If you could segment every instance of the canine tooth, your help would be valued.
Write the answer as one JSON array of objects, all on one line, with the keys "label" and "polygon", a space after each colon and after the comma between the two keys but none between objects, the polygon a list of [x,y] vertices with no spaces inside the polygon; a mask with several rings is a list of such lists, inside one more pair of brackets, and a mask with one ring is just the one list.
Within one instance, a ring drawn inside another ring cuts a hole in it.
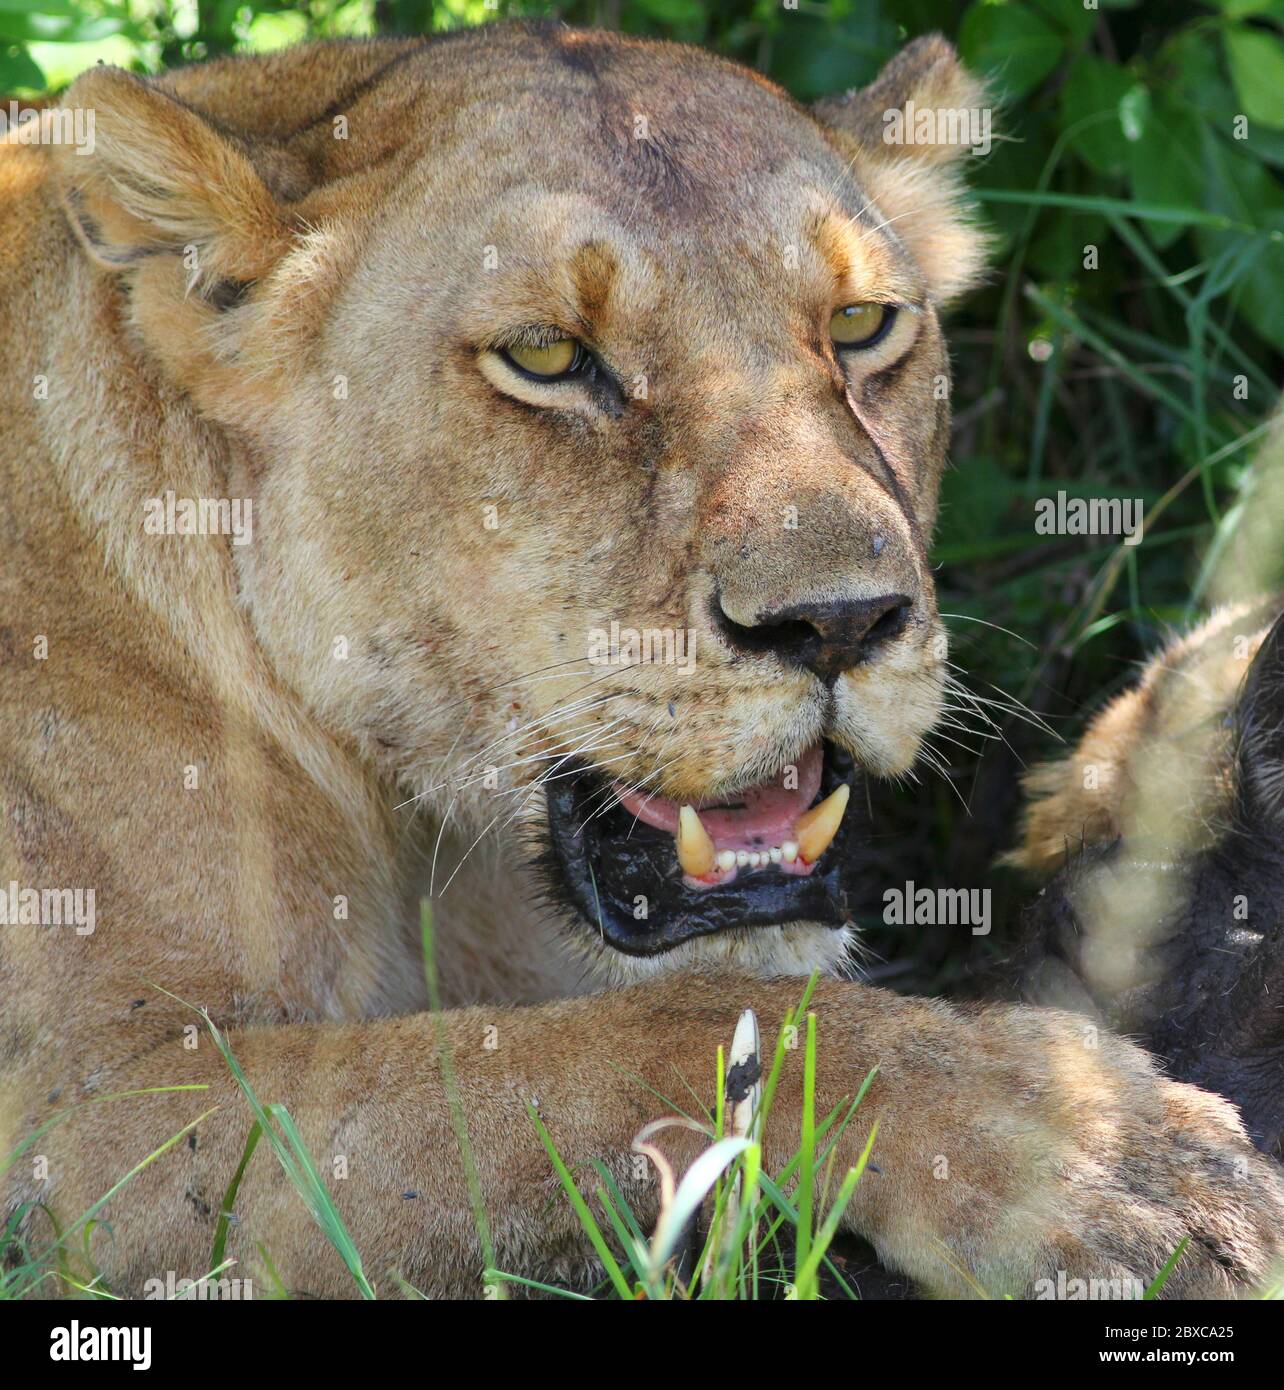
[{"label": "canine tooth", "polygon": [[850,794],[850,787],[844,782],[819,805],[800,816],[795,826],[798,845],[798,854],[809,863],[815,863],[832,842],[842,820]]},{"label": "canine tooth", "polygon": [[794,863],[798,855],[798,845],[795,841],[787,840],[782,843],[781,850],[781,856],[784,863]]},{"label": "canine tooth", "polygon": [[724,872],[729,871],[735,867],[737,858],[736,853],[730,850],[725,850],[718,853],[717,858],[717,865],[718,869]]},{"label": "canine tooth", "polygon": [[749,852],[742,850],[736,852],[736,863],[738,867],[743,868],[748,866],[749,862]]},{"label": "canine tooth", "polygon": [[693,877],[707,877],[715,868],[716,856],[714,845],[693,807],[686,805],[681,808],[677,836],[677,857],[684,872]]},{"label": "canine tooth", "polygon": [[772,847],[769,852],[769,858],[772,863],[780,863],[782,859],[782,849],[779,847]]}]

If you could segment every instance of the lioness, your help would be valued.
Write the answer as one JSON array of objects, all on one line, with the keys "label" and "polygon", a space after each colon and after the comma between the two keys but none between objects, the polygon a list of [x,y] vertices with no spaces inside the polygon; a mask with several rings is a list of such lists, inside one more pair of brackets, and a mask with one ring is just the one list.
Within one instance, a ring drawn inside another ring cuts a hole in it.
[{"label": "lioness", "polygon": [[[3,882],[25,890],[94,890],[93,932],[16,918],[3,929],[4,1147],[75,1101],[153,1086],[208,1087],[82,1106],[13,1170],[10,1196],[73,1218],[182,1125],[219,1108],[113,1196],[95,1253],[109,1287],[130,1294],[152,1276],[204,1274],[216,1216],[251,1122],[222,1058],[179,1000],[209,1008],[261,1097],[286,1105],[328,1174],[366,1265],[438,1294],[476,1294],[482,1263],[424,993],[417,902],[434,896],[445,1023],[500,1267],[583,1284],[594,1263],[524,1108],[533,1100],[569,1164],[603,1158],[640,1214],[655,1210],[652,1180],[629,1162],[629,1140],[687,1080],[707,1094],[714,1053],[746,1005],[773,1027],[819,967],[820,1105],[831,1106],[879,1069],[843,1145],[853,1155],[878,1121],[877,1151],[845,1219],[930,1294],[1027,1293],[1041,1277],[1151,1278],[1186,1235],[1167,1293],[1231,1295],[1265,1275],[1284,1227],[1284,1188],[1224,1100],[1162,1078],[1143,1051],[1109,1034],[1089,1048],[1073,1015],[1005,1005],[968,1013],[842,980],[861,829],[845,805],[856,776],[905,771],[941,708],[944,644],[926,552],[949,431],[941,307],[975,280],[986,248],[959,204],[958,146],[883,142],[885,111],[975,108],[984,97],[940,38],[910,44],[871,87],[804,109],[762,78],[699,50],[519,24],[429,40],[318,45],[146,79],[103,67],[78,79],[63,104],[95,113],[93,152],[29,141],[2,149],[4,547]],[[341,1295],[349,1276],[277,1167],[260,1157],[242,1181],[227,1253],[254,1264],[261,1243],[290,1290]],[[765,1144],[772,1163],[796,1142],[801,1063],[791,1055]]]}]

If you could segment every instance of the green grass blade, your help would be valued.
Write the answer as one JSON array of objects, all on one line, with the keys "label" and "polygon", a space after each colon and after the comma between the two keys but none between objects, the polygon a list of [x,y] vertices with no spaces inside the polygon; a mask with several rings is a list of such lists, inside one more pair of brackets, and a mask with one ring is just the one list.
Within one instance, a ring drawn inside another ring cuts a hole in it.
[{"label": "green grass blade", "polygon": [[211,1266],[220,1266],[225,1258],[225,1249],[231,1214],[240,1184],[258,1141],[262,1134],[262,1128],[256,1118],[249,1132],[242,1156],[226,1191],[220,1207],[211,1256]]},{"label": "green grass blade", "polygon": [[527,1109],[563,1187],[581,1225],[601,1260],[617,1293],[623,1299],[632,1300],[633,1292],[608,1246],[599,1226],[556,1148],[535,1108],[527,1101]]},{"label": "green grass blade", "polygon": [[979,189],[975,194],[982,203],[1023,205],[1041,208],[1060,208],[1068,211],[1109,216],[1113,214],[1140,220],[1179,223],[1184,226],[1203,226],[1224,231],[1234,231],[1276,242],[1284,242],[1284,232],[1263,229],[1220,214],[1189,207],[1169,207],[1110,197],[1068,194],[1048,191],[1031,192],[1012,189]]},{"label": "green grass blade", "polygon": [[637,1261],[628,1253],[645,1249],[645,1238],[635,1238],[604,1185],[599,1186],[596,1190],[599,1201],[609,1220],[620,1242],[622,1250],[626,1252],[629,1271],[638,1274]]},{"label": "green grass blade", "polygon": [[1143,1300],[1152,1300],[1157,1299],[1189,1242],[1190,1236],[1184,1236],[1155,1278],[1143,1294]]},{"label": "green grass blade", "polygon": [[[67,1239],[96,1217],[99,1211],[136,1176],[162,1155],[171,1149],[218,1109],[215,1105],[197,1117],[160,1145],[112,1185],[104,1195],[95,1202],[74,1222],[60,1234],[57,1245],[64,1248]],[[49,1247],[38,1259],[43,1264],[54,1252],[54,1247]]]},{"label": "green grass blade", "polygon": [[426,987],[437,1040],[437,1051],[452,1124],[460,1154],[475,1228],[486,1269],[495,1266],[495,1256],[490,1228],[468,1131],[467,1122],[448,1044],[435,963],[435,942],[431,904],[425,898],[421,903],[421,931]]},{"label": "green grass blade", "polygon": [[4,1175],[13,1164],[48,1132],[63,1123],[85,1106],[96,1105],[116,1100],[148,1095],[184,1091],[204,1091],[209,1089],[207,1084],[183,1084],[145,1088],[105,1094],[76,1103],[53,1115],[13,1148],[0,1164],[0,1176]]},{"label": "green grass blade", "polygon": [[[568,1290],[491,1268],[487,1268],[482,1275],[488,1284],[498,1284],[511,1283],[572,1301],[595,1301],[591,1296]],[[633,1297],[630,1292],[629,1297],[631,1302]]]},{"label": "green grass blade", "polygon": [[[816,1057],[816,1021],[814,1013],[807,1014],[801,1125],[801,1139],[798,1157],[798,1178],[796,1190],[798,1213],[796,1229],[795,1268],[799,1274],[810,1266],[815,1175],[815,1079]],[[817,1295],[813,1284],[800,1284],[796,1275],[795,1285],[799,1299],[811,1299]]]},{"label": "green grass blade", "polygon": [[264,1105],[260,1100],[223,1035],[204,1010],[195,1010],[204,1020],[223,1058],[292,1185],[346,1266],[363,1298],[373,1300],[375,1293],[364,1272],[357,1249],[337,1208],[287,1110],[279,1104]]},{"label": "green grass blade", "polygon": [[872,1126],[867,1142],[857,1163],[848,1172],[833,1206],[829,1212],[817,1236],[806,1265],[798,1270],[795,1281],[796,1287],[810,1287],[815,1285],[820,1264],[837,1231],[840,1220],[868,1163],[878,1131],[877,1120]]},{"label": "green grass blade", "polygon": [[273,1297],[282,1300],[288,1301],[290,1297],[289,1293],[266,1249],[261,1242],[256,1242],[256,1249],[268,1276],[269,1282],[273,1287]]},{"label": "green grass blade", "polygon": [[622,1218],[626,1222],[630,1236],[634,1240],[641,1242],[645,1241],[645,1236],[630,1207],[606,1164],[595,1158],[592,1163],[610,1194]]}]

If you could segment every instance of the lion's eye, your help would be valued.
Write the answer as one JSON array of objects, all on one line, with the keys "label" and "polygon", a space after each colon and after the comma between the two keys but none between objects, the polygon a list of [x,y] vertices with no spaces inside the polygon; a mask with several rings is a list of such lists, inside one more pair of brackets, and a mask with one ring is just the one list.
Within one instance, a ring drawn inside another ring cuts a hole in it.
[{"label": "lion's eye", "polygon": [[844,307],[834,314],[830,322],[831,337],[839,349],[858,349],[871,347],[886,335],[895,319],[897,311],[892,307],[878,302],[864,302]]},{"label": "lion's eye", "polygon": [[578,367],[583,359],[583,349],[575,339],[563,338],[539,346],[525,345],[515,345],[505,350],[504,354],[512,365],[531,376],[548,379],[566,376]]}]

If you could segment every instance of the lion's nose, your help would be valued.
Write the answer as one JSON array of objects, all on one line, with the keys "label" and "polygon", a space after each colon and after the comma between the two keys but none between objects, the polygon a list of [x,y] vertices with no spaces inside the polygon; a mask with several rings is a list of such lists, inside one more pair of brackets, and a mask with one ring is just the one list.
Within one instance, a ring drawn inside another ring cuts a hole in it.
[{"label": "lion's nose", "polygon": [[914,602],[907,595],[896,593],[869,599],[845,599],[801,604],[758,615],[753,625],[738,624],[726,614],[718,598],[714,602],[716,624],[726,640],[738,651],[773,654],[831,684],[844,671],[873,658],[880,649],[904,629]]}]

